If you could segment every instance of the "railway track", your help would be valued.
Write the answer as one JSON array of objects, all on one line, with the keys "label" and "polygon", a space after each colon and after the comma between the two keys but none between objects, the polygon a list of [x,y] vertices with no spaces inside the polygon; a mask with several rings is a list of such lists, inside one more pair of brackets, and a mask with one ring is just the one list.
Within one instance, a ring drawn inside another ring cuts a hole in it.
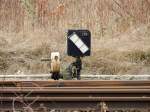
[{"label": "railway track", "polygon": [[150,112],[150,82],[148,81],[32,81],[34,82],[28,81],[8,81],[4,82],[0,82],[0,112],[21,112],[25,111],[30,112],[43,112],[58,111],[62,112],[69,111],[73,111],[75,110],[77,111],[98,112],[96,111],[103,112],[107,111],[112,112]]}]

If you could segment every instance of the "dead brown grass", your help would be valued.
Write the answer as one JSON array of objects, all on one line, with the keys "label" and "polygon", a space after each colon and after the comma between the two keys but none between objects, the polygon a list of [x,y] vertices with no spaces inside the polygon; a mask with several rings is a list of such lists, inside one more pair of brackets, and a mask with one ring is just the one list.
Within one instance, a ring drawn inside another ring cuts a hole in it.
[{"label": "dead brown grass", "polygon": [[65,32],[69,29],[80,29],[84,28],[89,29],[92,33],[92,56],[84,59],[84,73],[99,74],[149,74],[150,56],[150,24],[149,18],[150,16],[150,9],[149,11],[150,1],[148,0],[64,0],[60,1],[54,0],[0,0],[0,74],[13,74],[18,72],[18,70],[27,73],[49,73],[49,63],[39,61],[43,57],[49,57],[51,51],[59,51],[62,56],[62,68],[64,69],[73,59],[66,56],[66,36]]}]

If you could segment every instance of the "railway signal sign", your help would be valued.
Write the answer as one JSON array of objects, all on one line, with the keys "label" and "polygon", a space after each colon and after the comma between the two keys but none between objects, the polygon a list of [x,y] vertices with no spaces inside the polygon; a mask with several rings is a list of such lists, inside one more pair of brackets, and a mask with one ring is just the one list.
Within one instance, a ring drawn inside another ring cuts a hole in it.
[{"label": "railway signal sign", "polygon": [[80,57],[86,56],[90,56],[91,50],[91,35],[90,31],[86,30],[68,30],[67,37],[67,53],[70,57],[71,56],[75,57],[80,56],[78,57],[82,56]]}]

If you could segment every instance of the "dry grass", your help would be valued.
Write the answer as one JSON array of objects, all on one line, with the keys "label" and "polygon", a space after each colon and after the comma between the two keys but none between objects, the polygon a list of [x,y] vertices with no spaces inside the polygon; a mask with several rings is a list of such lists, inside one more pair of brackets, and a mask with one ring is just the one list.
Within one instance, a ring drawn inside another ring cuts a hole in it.
[{"label": "dry grass", "polygon": [[14,74],[19,70],[25,73],[49,73],[49,63],[39,61],[43,57],[49,57],[51,51],[59,51],[62,56],[62,68],[64,69],[73,59],[70,57],[66,56],[66,36],[65,32],[69,29],[80,29],[84,28],[89,29],[92,33],[92,56],[84,59],[84,68],[83,72],[91,74],[149,74],[150,72],[150,37],[150,21],[149,23],[150,12],[149,8],[150,4],[150,0],[81,0],[64,0],[60,1],[54,0],[0,0],[0,74]]}]

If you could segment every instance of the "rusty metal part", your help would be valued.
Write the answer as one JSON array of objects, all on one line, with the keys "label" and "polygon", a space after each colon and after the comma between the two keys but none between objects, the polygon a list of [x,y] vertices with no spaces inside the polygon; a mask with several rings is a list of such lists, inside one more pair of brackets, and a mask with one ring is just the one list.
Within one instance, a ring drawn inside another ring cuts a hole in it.
[{"label": "rusty metal part", "polygon": [[[24,82],[18,81],[16,82],[3,82],[5,83],[0,82],[1,85],[0,90],[0,112],[2,111],[4,112],[9,110],[10,112],[14,110],[17,111],[29,111],[40,112],[38,111],[48,112],[52,111],[54,109],[55,111],[60,110],[64,112],[64,111],[69,110],[85,111],[89,111],[98,112],[96,111],[105,112],[109,111],[112,112],[122,112],[126,111],[130,112],[149,112],[150,108],[150,81],[50,81],[42,82],[44,81],[38,82],[39,81],[29,82],[31,81]],[[12,83],[20,83],[20,85],[16,87],[11,86]],[[3,86],[6,84],[8,86]]]},{"label": "rusty metal part", "polygon": [[78,88],[74,88],[58,87],[54,88],[56,87],[0,87],[0,93],[12,93],[16,92],[27,93],[31,91],[32,91],[32,93],[58,93],[62,94],[63,93],[80,93],[78,94],[85,93],[85,94],[88,93],[94,94],[99,93],[106,93],[104,94],[108,93],[111,94],[116,93],[114,94],[118,93],[117,94],[121,93],[125,93],[129,94],[129,93],[131,94],[132,93],[136,94],[141,93],[147,94],[145,93],[149,94],[150,92],[150,88],[132,88],[128,87],[130,88],[125,87],[124,89],[124,87],[116,88],[111,87],[107,88],[82,88],[84,87]]},{"label": "rusty metal part", "polygon": [[67,80],[69,81],[61,80],[56,81],[52,80],[48,80],[50,81],[0,81],[0,87],[7,86],[25,87],[97,87],[116,86],[114,87],[123,86],[148,86],[150,85],[150,81],[104,81],[98,80],[100,81],[96,80],[80,80],[82,81],[76,80]]},{"label": "rusty metal part", "polygon": [[0,97],[0,100],[3,101],[13,101],[15,98],[15,101],[22,101],[22,100],[30,102],[36,99],[38,99],[35,101],[40,101],[45,102],[50,101],[54,101],[63,102],[61,101],[66,102],[72,102],[70,101],[77,102],[83,101],[88,102],[96,102],[100,101],[98,102],[103,101],[115,101],[113,102],[122,101],[141,101],[145,102],[146,101],[150,101],[150,97],[42,97],[38,96],[36,97],[15,97],[17,98],[11,97]]}]

